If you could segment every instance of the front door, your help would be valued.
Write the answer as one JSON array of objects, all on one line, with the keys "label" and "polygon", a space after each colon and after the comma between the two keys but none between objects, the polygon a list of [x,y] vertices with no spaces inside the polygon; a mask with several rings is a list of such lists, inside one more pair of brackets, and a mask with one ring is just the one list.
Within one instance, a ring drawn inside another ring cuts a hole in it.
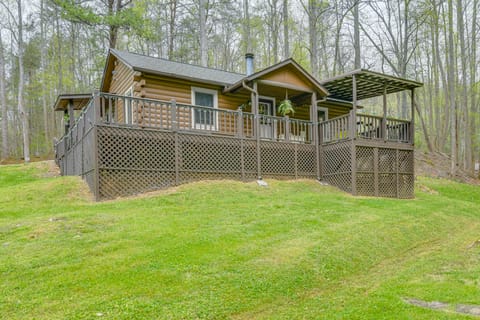
[{"label": "front door", "polygon": [[259,101],[258,106],[260,118],[260,137],[268,139],[274,139],[276,135],[276,128],[274,123],[274,119],[270,117],[275,115],[275,99],[270,97],[259,97]]}]

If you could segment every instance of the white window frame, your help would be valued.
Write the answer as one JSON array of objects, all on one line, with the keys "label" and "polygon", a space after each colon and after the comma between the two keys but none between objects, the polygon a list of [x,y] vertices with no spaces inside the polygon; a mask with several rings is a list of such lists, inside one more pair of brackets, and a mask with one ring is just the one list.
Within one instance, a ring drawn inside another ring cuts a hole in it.
[{"label": "white window frame", "polygon": [[[124,123],[127,124],[133,124],[133,107],[131,101],[132,100],[125,100],[124,103]],[[133,97],[133,87],[132,85],[124,94],[124,96],[131,97]]]},{"label": "white window frame", "polygon": [[316,119],[318,123],[318,111],[323,111],[325,114],[325,121],[327,121],[329,119],[328,108],[322,107],[317,107],[317,116],[316,114],[317,119]]},{"label": "white window frame", "polygon": [[[218,91],[216,90],[199,87],[195,87],[191,86],[191,103],[193,106],[197,106],[195,99],[195,94],[196,92],[209,94],[213,95],[213,109],[218,109]],[[191,115],[192,122],[191,124],[192,128],[196,129],[212,131],[218,131],[218,112],[213,111],[215,115],[214,118],[214,125],[210,125],[198,123],[195,122],[195,110],[196,109],[192,108]]]},{"label": "white window frame", "polygon": [[275,97],[265,96],[260,96],[259,94],[259,100],[263,99],[264,100],[268,100],[272,102],[272,104],[273,114],[270,116],[276,116],[276,101]]}]

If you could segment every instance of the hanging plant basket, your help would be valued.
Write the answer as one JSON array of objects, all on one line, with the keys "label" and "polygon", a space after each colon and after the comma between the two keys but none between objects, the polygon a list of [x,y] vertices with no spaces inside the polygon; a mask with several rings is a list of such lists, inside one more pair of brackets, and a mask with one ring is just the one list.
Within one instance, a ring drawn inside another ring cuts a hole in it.
[{"label": "hanging plant basket", "polygon": [[286,99],[282,101],[281,101],[278,107],[277,112],[283,116],[289,115],[289,114],[293,115],[295,112],[295,110],[293,104],[290,99]]}]

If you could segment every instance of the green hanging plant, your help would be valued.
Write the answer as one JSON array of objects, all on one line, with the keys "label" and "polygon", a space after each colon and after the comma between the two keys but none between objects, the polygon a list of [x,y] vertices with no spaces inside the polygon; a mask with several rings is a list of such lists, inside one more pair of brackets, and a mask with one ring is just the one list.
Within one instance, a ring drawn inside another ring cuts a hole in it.
[{"label": "green hanging plant", "polygon": [[281,101],[279,105],[277,110],[280,115],[285,116],[289,114],[290,114],[294,115],[295,111],[293,104],[289,99],[284,99],[286,100]]},{"label": "green hanging plant", "polygon": [[283,116],[285,116],[289,114],[292,114],[292,116],[295,112],[293,104],[288,98],[288,91],[286,88],[285,93],[285,99],[282,101],[280,103],[278,107],[277,112]]}]

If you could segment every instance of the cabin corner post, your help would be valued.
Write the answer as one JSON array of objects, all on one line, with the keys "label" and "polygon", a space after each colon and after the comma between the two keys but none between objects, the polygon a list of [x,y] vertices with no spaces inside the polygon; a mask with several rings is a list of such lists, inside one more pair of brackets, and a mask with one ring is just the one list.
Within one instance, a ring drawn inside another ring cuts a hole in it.
[{"label": "cabin corner post", "polygon": [[411,91],[411,115],[410,134],[410,142],[413,146],[415,142],[415,102],[415,89],[412,88]]},{"label": "cabin corner post", "polygon": [[351,187],[353,195],[357,195],[356,180],[357,167],[356,160],[356,143],[357,109],[357,87],[356,76],[352,74],[352,110],[351,133],[351,164]]}]

